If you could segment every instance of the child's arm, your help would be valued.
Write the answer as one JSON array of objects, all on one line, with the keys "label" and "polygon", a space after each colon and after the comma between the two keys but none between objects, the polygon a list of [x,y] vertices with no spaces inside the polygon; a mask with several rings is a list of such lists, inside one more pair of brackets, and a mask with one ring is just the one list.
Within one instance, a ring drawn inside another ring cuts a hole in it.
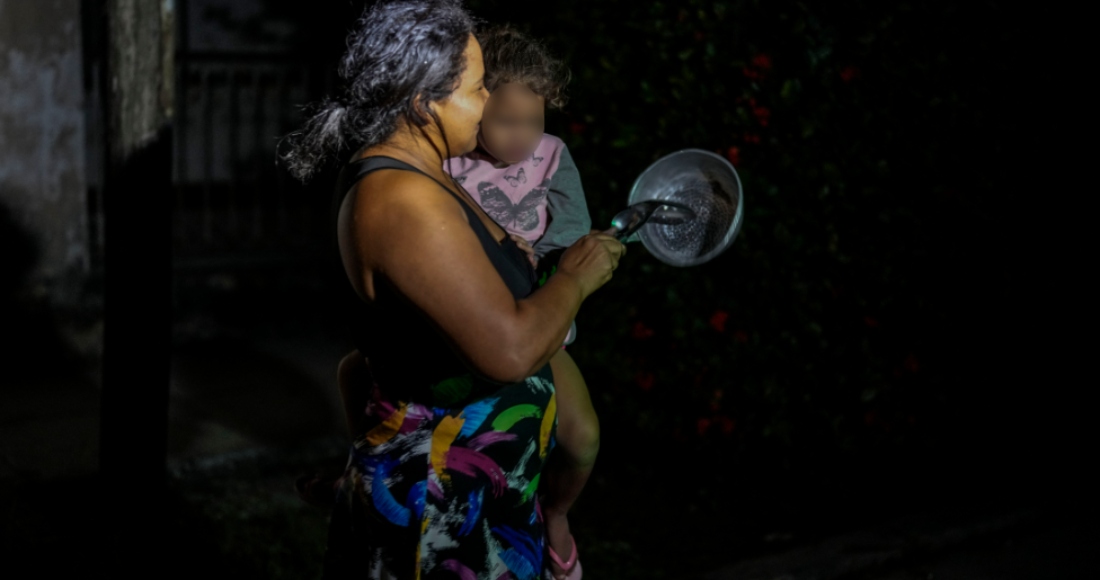
[{"label": "child's arm", "polygon": [[591,220],[578,170],[567,148],[563,144],[560,154],[558,167],[551,179],[547,196],[549,221],[546,232],[534,245],[535,257],[540,260],[552,251],[567,248],[580,238],[590,233],[591,227]]}]

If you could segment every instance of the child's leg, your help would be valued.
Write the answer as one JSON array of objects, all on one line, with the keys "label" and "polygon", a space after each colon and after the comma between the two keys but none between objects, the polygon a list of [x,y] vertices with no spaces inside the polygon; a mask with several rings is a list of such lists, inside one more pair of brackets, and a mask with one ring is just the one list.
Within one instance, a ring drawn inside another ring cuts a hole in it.
[{"label": "child's leg", "polygon": [[351,440],[355,439],[359,433],[363,433],[364,410],[369,399],[372,382],[370,374],[370,369],[364,357],[356,350],[352,350],[340,361],[337,371],[337,380],[343,405],[348,433]]},{"label": "child's leg", "polygon": [[558,412],[557,445],[543,473],[544,500],[542,506],[550,546],[564,560],[571,559],[572,545],[567,516],[568,511],[579,496],[593,468],[599,448],[599,424],[584,380],[575,362],[565,350],[561,350],[550,362],[554,377]]},{"label": "child's leg", "polygon": [[[340,393],[350,440],[355,440],[356,434],[362,432],[363,411],[369,398],[371,379],[366,361],[357,350],[353,350],[340,361],[337,371],[337,382]],[[335,500],[335,485],[343,472],[306,474],[298,478],[295,483],[296,492],[306,502],[319,507],[331,508]]]}]

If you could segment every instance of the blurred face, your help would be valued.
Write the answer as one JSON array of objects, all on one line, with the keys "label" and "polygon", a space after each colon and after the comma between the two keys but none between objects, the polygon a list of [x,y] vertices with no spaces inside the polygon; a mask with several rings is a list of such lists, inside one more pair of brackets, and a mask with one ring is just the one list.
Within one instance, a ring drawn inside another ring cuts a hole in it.
[{"label": "blurred face", "polygon": [[474,150],[477,145],[479,123],[489,94],[484,85],[484,71],[480,46],[475,37],[471,35],[465,52],[466,66],[459,80],[459,85],[449,97],[442,101],[431,103],[430,107],[438,116],[445,132],[452,156],[462,155]]},{"label": "blurred face", "polygon": [[507,83],[497,87],[492,93],[485,107],[482,119],[480,140],[482,147],[498,160],[510,165],[525,160],[532,154],[542,138],[545,127],[545,99],[532,91],[523,83]]}]

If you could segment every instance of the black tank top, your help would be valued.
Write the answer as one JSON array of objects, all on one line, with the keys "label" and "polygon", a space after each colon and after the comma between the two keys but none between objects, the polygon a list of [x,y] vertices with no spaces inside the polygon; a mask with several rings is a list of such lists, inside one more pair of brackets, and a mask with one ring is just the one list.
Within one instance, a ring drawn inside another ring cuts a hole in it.
[{"label": "black tank top", "polygon": [[[480,386],[472,395],[487,388],[498,388],[500,384],[475,376],[434,323],[418,308],[401,295],[384,276],[375,276],[375,299],[373,303],[366,302],[355,292],[344,270],[337,246],[336,257],[343,289],[342,298],[347,307],[339,310],[348,314],[344,323],[353,342],[360,353],[369,359],[375,381],[389,394],[399,399],[433,404],[431,386],[451,377],[472,375]],[[367,174],[380,169],[393,169],[417,172],[430,178],[458,200],[465,211],[470,225],[500,277],[516,299],[526,298],[536,287],[536,275],[525,254],[508,236],[499,244],[472,207],[433,177],[406,163],[389,157],[374,156],[354,161],[345,166],[338,178],[333,211],[336,215],[347,193]]]}]

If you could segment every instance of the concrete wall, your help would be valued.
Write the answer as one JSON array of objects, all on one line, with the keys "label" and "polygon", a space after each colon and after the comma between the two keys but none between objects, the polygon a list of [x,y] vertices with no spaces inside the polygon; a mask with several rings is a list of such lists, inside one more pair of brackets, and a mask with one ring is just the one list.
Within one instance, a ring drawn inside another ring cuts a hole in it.
[{"label": "concrete wall", "polygon": [[14,223],[0,226],[22,228],[37,247],[38,259],[29,276],[30,288],[47,293],[53,300],[65,302],[78,298],[79,286],[91,267],[87,206],[84,90],[82,73],[80,0],[0,0],[0,204]]}]

